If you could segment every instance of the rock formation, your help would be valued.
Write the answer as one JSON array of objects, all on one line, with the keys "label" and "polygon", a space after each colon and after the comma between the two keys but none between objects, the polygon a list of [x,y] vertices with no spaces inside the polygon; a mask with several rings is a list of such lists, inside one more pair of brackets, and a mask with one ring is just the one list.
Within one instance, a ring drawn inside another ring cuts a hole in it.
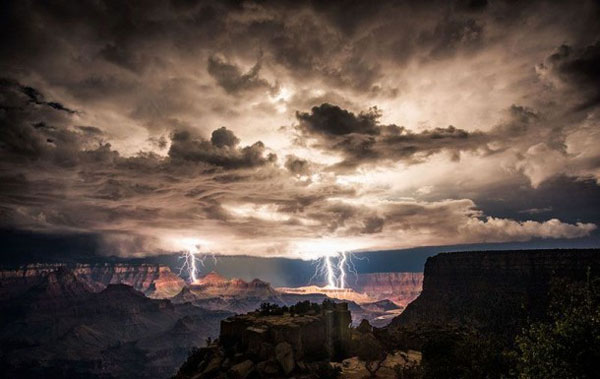
[{"label": "rock formation", "polygon": [[428,258],[425,266],[423,288],[421,295],[406,307],[403,313],[392,321],[390,328],[428,323],[443,323],[456,322],[490,330],[507,332],[518,330],[525,319],[536,317],[545,310],[548,292],[552,278],[566,278],[583,281],[589,273],[593,276],[600,276],[600,249],[589,250],[541,250],[507,251],[463,252],[441,254]]},{"label": "rock formation", "polygon": [[30,264],[17,269],[0,271],[0,299],[5,299],[16,296],[26,291],[34,285],[40,283],[48,273],[64,268],[71,270],[79,279],[86,282],[89,287],[96,291],[100,291],[110,284],[116,284],[120,283],[129,285],[150,297],[157,298],[164,298],[171,297],[179,293],[185,283],[182,279],[171,271],[167,266],[152,264],[97,264],[93,265],[85,264],[70,265],[58,264]]},{"label": "rock formation", "polygon": [[309,286],[295,287],[278,287],[277,291],[282,293],[289,294],[307,295],[314,294],[322,294],[334,299],[352,301],[361,304],[375,302],[377,299],[361,292],[358,292],[351,288],[337,288],[321,287],[314,285]]},{"label": "rock formation", "polygon": [[190,291],[199,298],[207,298],[217,296],[238,296],[264,298],[277,295],[277,293],[269,283],[256,279],[249,282],[236,278],[229,280],[213,271],[189,285]]},{"label": "rock formation", "polygon": [[319,370],[322,364],[331,369],[328,362],[332,360],[340,360],[349,356],[352,341],[351,316],[346,303],[324,302],[322,306],[310,309],[301,314],[263,314],[259,311],[231,317],[222,321],[218,343],[199,350],[191,356],[178,373],[178,378],[246,377],[253,373],[261,377],[285,377]]},{"label": "rock formation", "polygon": [[[351,289],[332,289],[313,286],[294,288],[281,288],[273,289],[269,283],[256,279],[249,282],[236,278],[228,279],[215,272],[211,272],[193,283],[187,285],[175,296],[170,299],[175,303],[179,304],[190,302],[202,308],[213,310],[224,310],[241,314],[251,312],[259,308],[262,303],[270,303],[282,306],[289,306],[301,301],[309,301],[315,303],[321,303],[326,299],[330,299],[335,302],[346,302],[352,313],[352,324],[357,326],[364,317],[378,327],[386,326],[402,309],[393,304],[373,302],[369,296],[358,293]],[[359,305],[355,300],[362,302]],[[363,301],[366,306],[362,307]]]},{"label": "rock formation", "polygon": [[358,292],[364,293],[375,300],[381,300],[388,299],[400,306],[404,307],[418,297],[421,292],[423,281],[423,273],[415,272],[392,272],[388,273],[372,273],[358,274],[355,280],[349,280],[349,286]]},{"label": "rock formation", "polygon": [[[45,273],[18,296],[0,302],[0,371],[7,377],[170,377],[186,358],[190,349],[205,345],[206,337],[217,337],[220,321],[233,313],[222,311],[211,311],[188,304],[174,304],[165,299],[151,299],[127,284],[108,284],[101,292],[89,285],[89,279],[79,271],[58,265],[55,269],[43,268]],[[32,276],[30,269],[22,271],[21,282],[37,276],[41,270]]]}]

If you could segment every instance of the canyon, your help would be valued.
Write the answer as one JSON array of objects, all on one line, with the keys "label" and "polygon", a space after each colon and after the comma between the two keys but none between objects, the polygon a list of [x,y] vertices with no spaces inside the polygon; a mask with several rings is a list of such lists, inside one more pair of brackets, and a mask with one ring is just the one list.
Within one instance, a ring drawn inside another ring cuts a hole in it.
[{"label": "canyon", "polygon": [[6,269],[0,270],[0,299],[7,299],[23,293],[33,286],[43,281],[47,274],[65,268],[69,270],[81,280],[87,283],[93,291],[99,291],[111,284],[126,284],[152,298],[168,298],[176,295],[185,286],[185,281],[172,271],[168,266],[155,264],[123,264],[117,263],[107,264],[75,264],[71,265],[61,264],[31,264],[14,269]]},{"label": "canyon", "polygon": [[354,279],[350,278],[348,285],[358,293],[363,293],[377,301],[386,299],[392,301],[403,308],[408,304],[418,297],[421,292],[423,283],[423,272],[388,272],[386,273],[361,273],[356,275]]},{"label": "canyon", "polygon": [[[352,289],[336,290],[286,293],[259,279],[247,281],[236,278],[226,278],[215,272],[208,273],[193,283],[187,283],[167,266],[156,264],[107,263],[103,264],[31,264],[17,268],[0,270],[0,344],[1,370],[16,377],[42,376],[133,377],[170,377],[185,359],[191,349],[206,345],[206,339],[218,337],[220,321],[230,316],[255,311],[265,302],[287,307],[305,300],[321,304],[326,298],[339,303],[350,295],[355,301],[347,301],[348,318],[355,327],[365,318],[378,327],[385,325],[403,309],[389,300],[380,300]],[[366,290],[383,292],[382,280],[370,283],[362,278]],[[398,291],[397,297],[405,296],[400,288],[391,286],[387,281],[386,292]],[[414,291],[412,287],[404,292]]]},{"label": "canyon", "polygon": [[30,286],[16,297],[0,302],[0,351],[1,371],[10,377],[74,377],[109,378],[168,377],[186,357],[190,349],[204,344],[206,339],[217,335],[219,322],[234,313],[223,311],[212,311],[187,304],[173,304],[169,299],[151,299],[128,284],[108,284],[101,291],[92,286],[79,271],[62,266],[51,270],[31,284],[32,275],[25,275]]}]

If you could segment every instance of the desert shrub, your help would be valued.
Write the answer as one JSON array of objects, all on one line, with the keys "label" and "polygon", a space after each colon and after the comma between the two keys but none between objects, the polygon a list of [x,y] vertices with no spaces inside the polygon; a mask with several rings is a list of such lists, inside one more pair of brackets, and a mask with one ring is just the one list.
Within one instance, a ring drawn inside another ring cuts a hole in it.
[{"label": "desert shrub", "polygon": [[504,341],[493,334],[483,334],[472,328],[448,326],[444,328],[439,327],[424,331],[422,350],[422,361],[423,377],[429,379],[446,378],[450,379],[457,378],[465,379],[472,378],[500,378],[507,377],[513,364],[509,348],[505,345]]},{"label": "desert shrub", "polygon": [[299,302],[294,305],[290,306],[290,313],[294,314],[298,314],[300,315],[305,314],[310,310],[312,309],[310,301],[306,300],[308,301],[303,301]]},{"label": "desert shrub", "polygon": [[600,283],[598,279],[592,281],[588,279],[586,282],[572,282],[558,281],[553,284],[552,289],[549,317],[547,321],[533,323],[527,328],[516,339],[518,347],[518,372],[520,378],[536,379],[549,378],[596,378],[600,370]]},{"label": "desert shrub", "polygon": [[275,315],[283,315],[286,310],[287,312],[287,306],[286,309],[285,309],[276,304],[266,303],[262,303],[259,308],[258,311],[262,316]]}]

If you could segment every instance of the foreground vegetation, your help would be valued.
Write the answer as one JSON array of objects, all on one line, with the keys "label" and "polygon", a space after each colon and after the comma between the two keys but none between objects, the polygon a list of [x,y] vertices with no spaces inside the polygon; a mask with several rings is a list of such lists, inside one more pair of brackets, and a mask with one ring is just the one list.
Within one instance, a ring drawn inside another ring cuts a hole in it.
[{"label": "foreground vegetation", "polygon": [[422,353],[421,367],[406,366],[397,368],[397,377],[405,379],[472,378],[504,378],[537,379],[557,378],[574,379],[596,378],[600,369],[600,279],[588,279],[582,282],[554,281],[551,287],[549,305],[545,316],[538,320],[530,322],[515,336],[481,330],[467,325],[428,325],[421,328],[397,330],[395,335],[379,333],[378,337],[385,349],[419,349]]}]

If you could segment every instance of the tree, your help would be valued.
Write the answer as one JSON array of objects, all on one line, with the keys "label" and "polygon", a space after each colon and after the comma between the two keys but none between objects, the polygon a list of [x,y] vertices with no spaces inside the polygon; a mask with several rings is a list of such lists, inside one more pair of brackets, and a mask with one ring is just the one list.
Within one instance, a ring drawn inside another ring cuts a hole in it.
[{"label": "tree", "polygon": [[266,303],[261,303],[259,310],[258,308],[259,313],[263,316],[274,315],[283,315],[284,311],[284,309],[276,304]]},{"label": "tree", "polygon": [[519,377],[531,379],[554,378],[575,379],[594,378],[600,371],[600,285],[599,279],[592,281],[588,280],[583,283],[556,282],[551,293],[550,318],[546,321],[532,323],[516,340],[519,351],[518,363]]}]

